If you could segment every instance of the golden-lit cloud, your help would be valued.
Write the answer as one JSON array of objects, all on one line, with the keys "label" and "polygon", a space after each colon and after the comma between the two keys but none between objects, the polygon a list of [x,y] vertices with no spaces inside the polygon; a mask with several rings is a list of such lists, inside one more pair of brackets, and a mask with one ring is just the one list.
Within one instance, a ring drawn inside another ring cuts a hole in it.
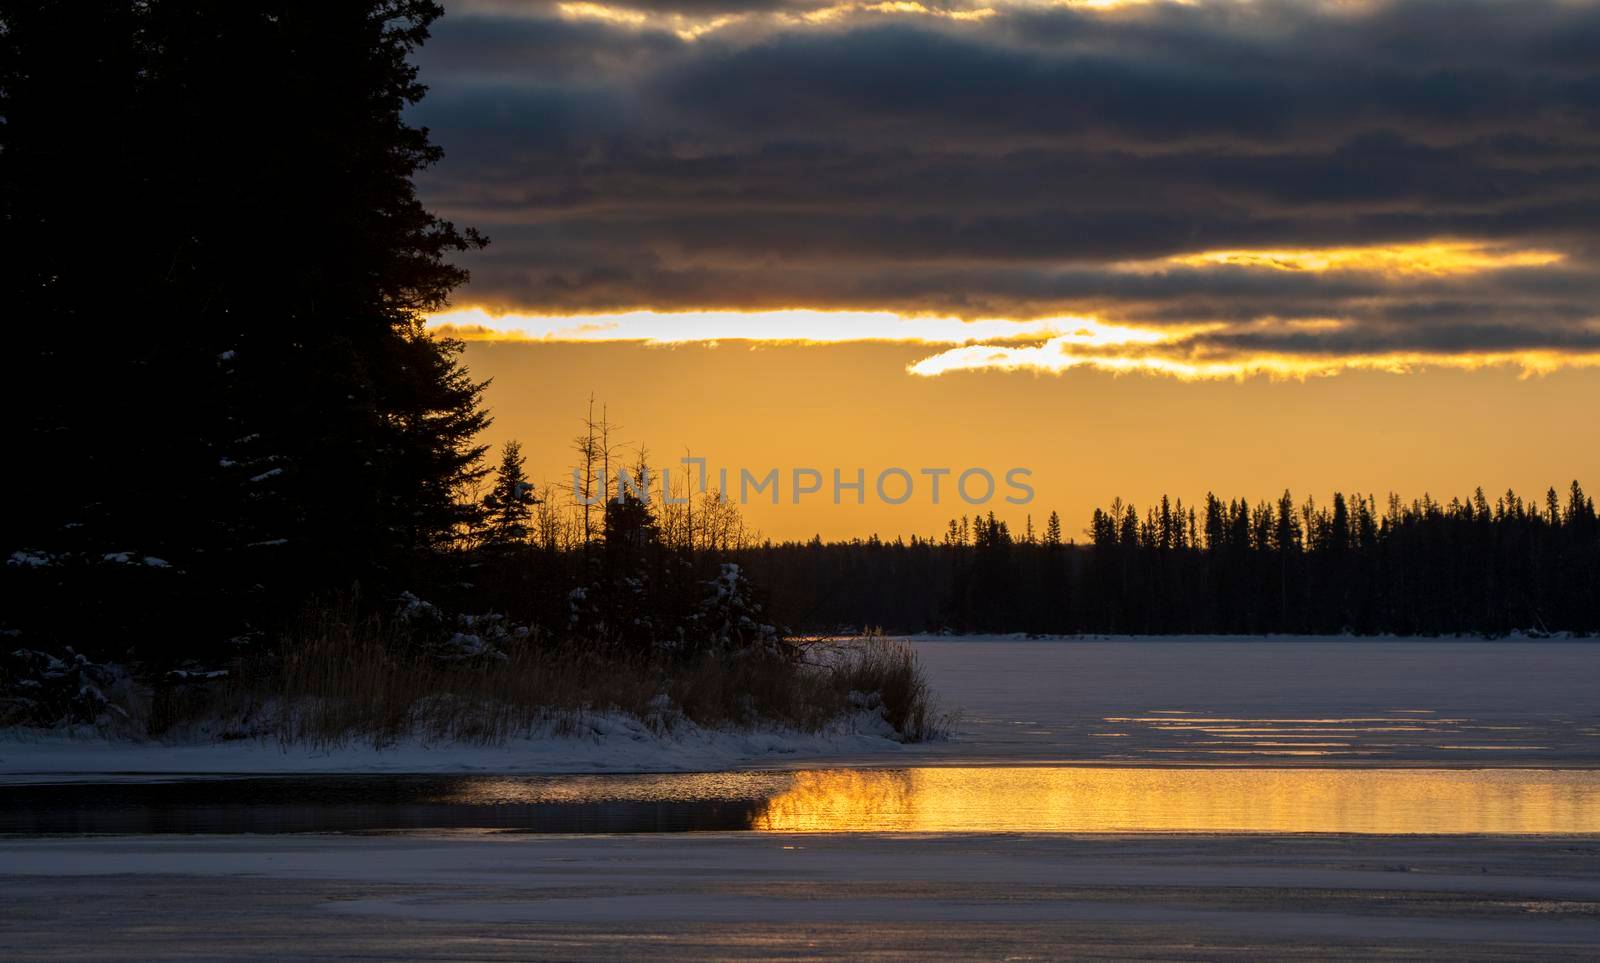
[{"label": "golden-lit cloud", "polygon": [[1158,375],[1188,381],[1249,378],[1299,379],[1330,376],[1349,371],[1411,372],[1435,367],[1468,370],[1511,366],[1528,376],[1569,367],[1600,367],[1600,350],[1562,350],[1538,347],[1513,350],[1467,350],[1307,349],[1293,352],[1249,347],[1253,340],[1270,343],[1274,337],[1333,335],[1352,327],[1341,319],[1264,319],[1232,324],[1217,322],[1156,326],[1115,323],[1084,315],[1028,320],[903,316],[891,313],[794,309],[780,311],[634,312],[606,315],[552,316],[493,312],[477,307],[442,312],[428,320],[431,332],[470,341],[557,343],[633,343],[659,346],[727,343],[811,345],[859,343],[902,343],[946,348],[906,366],[907,373],[924,378],[973,371],[1061,374],[1079,369],[1113,373]]},{"label": "golden-lit cloud", "polygon": [[693,40],[735,24],[752,23],[784,27],[828,26],[882,18],[978,23],[1009,13],[1054,8],[1078,11],[1109,13],[1126,8],[1158,6],[1193,6],[1196,0],[953,0],[844,0],[834,3],[767,9],[757,5],[736,12],[696,13],[656,8],[639,0],[632,4],[576,0],[556,3],[554,8],[566,19],[588,19],[621,26],[667,29],[685,40]]},{"label": "golden-lit cloud", "polygon": [[634,9],[591,2],[571,2],[558,4],[558,9],[564,17],[576,19],[594,19],[618,24],[643,25],[649,18],[644,12]]},{"label": "golden-lit cloud", "polygon": [[1147,6],[1164,3],[1176,6],[1186,6],[1193,5],[1193,0],[1046,0],[1041,4],[1036,0],[1035,5],[1046,5],[1088,10],[1109,11],[1121,8]]},{"label": "golden-lit cloud", "polygon": [[998,319],[964,320],[952,317],[904,316],[888,312],[806,310],[669,312],[641,311],[602,315],[554,316],[513,313],[494,313],[478,306],[445,312],[429,317],[429,328],[437,333],[468,340],[568,342],[640,342],[659,345],[729,341],[792,343],[896,342],[935,345],[958,345],[1061,337],[1082,343],[1117,344],[1160,337],[1160,333],[1107,324],[1088,317],[1057,317],[1022,321]]},{"label": "golden-lit cloud", "polygon": [[906,15],[943,18],[959,21],[978,21],[994,16],[997,11],[992,7],[952,7],[928,5],[912,0],[880,0],[880,2],[840,3],[786,16],[790,19],[808,23],[824,23],[838,20],[856,14]]},{"label": "golden-lit cloud", "polygon": [[1546,267],[1561,262],[1565,256],[1557,251],[1537,249],[1514,249],[1464,241],[1435,241],[1426,243],[1325,248],[1206,251],[1167,258],[1156,264],[1197,268],[1225,267],[1262,269],[1290,272],[1364,272],[1394,277],[1463,275],[1514,268]]},{"label": "golden-lit cloud", "polygon": [[[1318,275],[1360,275],[1356,295],[1330,304],[1331,313],[1208,313],[1204,297],[1196,297],[1192,320],[1168,312],[1157,321],[1142,319],[1137,304],[1088,300],[1083,311],[1035,318],[966,318],[928,313],[816,308],[769,310],[634,311],[602,314],[554,314],[499,311],[480,306],[451,310],[428,318],[434,332],[467,340],[566,343],[629,342],[657,345],[728,342],[787,344],[898,343],[944,348],[907,366],[908,373],[924,378],[969,371],[1063,373],[1078,369],[1157,375],[1185,380],[1320,377],[1354,370],[1404,372],[1433,367],[1469,369],[1508,366],[1529,374],[1596,365],[1600,355],[1600,314],[1543,331],[1479,319],[1408,315],[1417,285],[1432,285],[1431,299],[1446,297],[1473,276],[1497,276],[1560,265],[1567,257],[1558,250],[1443,238],[1421,243],[1333,247],[1206,250],[1156,260],[1117,262],[1105,266],[1107,276],[1162,278],[1181,268],[1190,276],[1279,278],[1293,284],[1316,284]],[[1293,290],[1274,296],[1292,304]]]},{"label": "golden-lit cloud", "polygon": [[[806,8],[764,10],[757,8],[739,11],[698,14],[672,10],[651,9],[648,5],[616,4],[577,0],[555,4],[555,8],[564,19],[593,20],[617,26],[657,28],[670,31],[684,40],[694,40],[734,25],[752,22],[787,27],[835,25],[865,19],[901,18],[976,24],[999,15],[1004,10],[1053,5],[1036,0],[995,0],[991,3],[958,3],[910,0],[851,0]],[[1062,0],[1054,5],[1094,10],[1105,10],[1152,0]]]},{"label": "golden-lit cloud", "polygon": [[556,8],[563,17],[570,20],[593,20],[620,27],[653,27],[670,31],[684,41],[691,41],[745,20],[748,15],[741,13],[723,13],[699,16],[675,12],[654,12],[639,8],[580,0],[556,4]]},{"label": "golden-lit cloud", "polygon": [[908,365],[910,374],[930,378],[961,371],[993,371],[1059,374],[1078,369],[1120,374],[1153,374],[1189,381],[1242,379],[1259,376],[1275,379],[1300,379],[1331,376],[1353,371],[1376,371],[1399,374],[1434,368],[1473,370],[1501,367],[1519,369],[1524,376],[1545,374],[1564,368],[1600,367],[1600,351],[1562,352],[1543,350],[1433,353],[1413,351],[1340,354],[1303,354],[1244,352],[1228,355],[1195,354],[1193,343],[1176,338],[1134,351],[1111,351],[1095,347],[1087,348],[1056,337],[1036,346],[973,345],[950,349]]}]

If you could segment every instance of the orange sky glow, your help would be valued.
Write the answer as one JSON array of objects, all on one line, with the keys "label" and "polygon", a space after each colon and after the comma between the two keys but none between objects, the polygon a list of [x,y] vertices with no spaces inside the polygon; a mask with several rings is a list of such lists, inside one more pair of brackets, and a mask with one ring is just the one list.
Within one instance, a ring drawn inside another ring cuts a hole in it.
[{"label": "orange sky glow", "polygon": [[[1593,58],[1571,40],[1593,29],[1584,4],[1461,5],[1440,30],[1434,6],[1386,0],[813,0],[650,4],[628,0],[460,0],[422,54],[420,79],[433,91],[418,113],[447,154],[421,191],[449,219],[482,228],[494,243],[460,258],[473,277],[427,327],[463,341],[473,375],[491,379],[492,441],[519,438],[536,477],[558,481],[591,394],[658,467],[675,467],[686,450],[735,472],[925,469],[1031,470],[1033,504],[992,506],[1017,527],[1059,510],[1069,536],[1114,495],[1145,505],[1162,495],[1266,498],[1344,493],[1449,497],[1600,482],[1600,262],[1594,230]],[[750,522],[772,538],[938,535],[951,516],[974,510],[918,491],[902,505],[822,498],[747,505]]]}]

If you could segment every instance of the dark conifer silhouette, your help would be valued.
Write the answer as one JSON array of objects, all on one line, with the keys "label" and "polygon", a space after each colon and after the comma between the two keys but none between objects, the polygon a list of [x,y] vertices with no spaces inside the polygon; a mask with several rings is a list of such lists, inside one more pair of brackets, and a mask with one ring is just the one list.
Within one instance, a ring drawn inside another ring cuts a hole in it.
[{"label": "dark conifer silhouette", "polygon": [[411,587],[473,519],[462,492],[480,473],[481,386],[465,374],[456,345],[424,334],[421,313],[440,307],[466,274],[446,258],[485,241],[430,214],[417,199],[411,177],[441,156],[401,113],[424,92],[408,59],[442,9],[435,3],[395,0],[326,4],[23,0],[5,7],[0,82],[0,236],[14,256],[3,282],[13,325],[3,375],[13,426],[12,461],[30,470],[6,473],[9,503],[31,506],[4,534],[3,553],[33,560],[6,570],[20,605],[7,612],[10,627],[74,643],[139,636],[143,655],[176,657],[269,625],[309,596],[334,591],[384,592]]},{"label": "dark conifer silhouette", "polygon": [[526,474],[526,462],[518,442],[510,439],[503,447],[501,461],[494,471],[492,488],[483,500],[484,518],[484,541],[491,546],[507,546],[525,543],[529,537],[529,523],[538,500]]}]

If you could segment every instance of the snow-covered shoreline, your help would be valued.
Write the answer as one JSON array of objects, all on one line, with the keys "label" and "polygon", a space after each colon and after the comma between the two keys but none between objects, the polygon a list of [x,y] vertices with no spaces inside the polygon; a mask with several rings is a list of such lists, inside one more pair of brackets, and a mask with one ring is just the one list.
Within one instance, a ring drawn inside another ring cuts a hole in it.
[{"label": "snow-covered shoreline", "polygon": [[510,774],[622,773],[706,771],[742,768],[800,758],[877,756],[902,750],[891,728],[877,715],[864,712],[825,731],[813,733],[782,729],[707,729],[682,722],[666,733],[657,733],[636,718],[619,714],[586,714],[569,734],[551,730],[496,745],[404,741],[381,748],[354,739],[336,747],[284,746],[272,738],[175,743],[130,741],[36,730],[11,731],[0,736],[0,784],[33,783],[198,776],[491,773]]},{"label": "snow-covered shoreline", "polygon": [[865,711],[821,734],[779,730],[705,730],[681,721],[657,728],[621,715],[585,714],[575,736],[552,729],[499,746],[406,743],[380,750],[355,740],[339,748],[283,747],[273,740],[215,741],[202,737],[183,744],[118,743],[52,734],[27,738],[0,734],[0,783],[203,775],[418,773],[551,774],[714,771],[771,768],[1084,765],[1133,766],[1330,766],[1438,768],[1600,768],[1600,721],[1592,685],[1600,670],[1600,648],[1578,640],[1370,639],[1310,637],[1199,637],[1046,639],[932,636],[911,638],[941,713],[958,712],[950,740],[901,744],[879,716]]}]

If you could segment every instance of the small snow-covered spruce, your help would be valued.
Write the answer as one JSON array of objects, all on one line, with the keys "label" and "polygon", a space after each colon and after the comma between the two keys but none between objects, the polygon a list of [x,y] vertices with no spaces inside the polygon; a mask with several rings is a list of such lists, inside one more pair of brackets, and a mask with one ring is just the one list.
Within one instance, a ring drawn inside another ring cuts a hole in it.
[{"label": "small snow-covered spruce", "polygon": [[400,594],[395,613],[396,619],[407,633],[423,650],[439,661],[453,664],[496,663],[507,661],[506,646],[526,640],[530,632],[527,626],[513,625],[500,613],[447,613],[438,606],[407,591]]},{"label": "small snow-covered spruce", "polygon": [[696,643],[719,650],[773,649],[779,645],[781,634],[776,626],[762,620],[763,608],[755,596],[755,589],[739,564],[730,562],[720,564],[718,575],[705,583],[707,591],[697,611],[692,617],[685,638],[691,647]]},{"label": "small snow-covered spruce", "polygon": [[402,591],[398,598],[397,617],[408,622],[432,622],[442,619],[442,614],[437,606],[421,598],[409,591]]},{"label": "small snow-covered spruce", "polygon": [[54,565],[57,561],[56,557],[48,553],[31,551],[15,551],[6,559],[6,565],[10,567],[23,568],[40,568]]},{"label": "small snow-covered spruce", "polygon": [[60,656],[36,649],[17,649],[0,658],[0,725],[22,725],[48,727],[84,724],[102,726],[129,720],[129,712],[115,700],[127,698],[131,691],[129,673],[120,665],[95,663],[68,646]]},{"label": "small snow-covered spruce", "polygon": [[664,692],[656,695],[649,701],[643,722],[650,730],[659,736],[669,734],[681,726],[687,721],[681,709],[674,704],[670,696]]},{"label": "small snow-covered spruce", "polygon": [[606,637],[607,625],[599,600],[599,593],[586,586],[578,586],[567,592],[567,601],[568,633],[575,638],[599,639]]},{"label": "small snow-covered spruce", "polygon": [[142,565],[149,568],[168,569],[172,567],[170,562],[160,557],[142,555],[138,552],[128,551],[119,551],[103,554],[101,561],[106,564],[123,565]]}]

